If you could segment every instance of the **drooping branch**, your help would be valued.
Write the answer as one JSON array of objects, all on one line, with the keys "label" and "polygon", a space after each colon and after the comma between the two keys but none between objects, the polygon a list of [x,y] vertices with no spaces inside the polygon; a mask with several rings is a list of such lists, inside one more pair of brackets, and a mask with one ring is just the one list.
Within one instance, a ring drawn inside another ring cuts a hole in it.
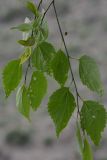
[{"label": "drooping branch", "polygon": [[[59,29],[63,44],[64,44],[64,46],[67,56],[69,64],[71,76],[72,77],[72,81],[73,81],[76,93],[77,105],[78,113],[77,114],[77,118],[80,113],[80,111],[79,107],[80,109],[79,104],[79,97],[83,102],[83,100],[79,94],[77,87],[77,86],[74,75],[72,69],[70,61],[70,59],[72,59],[79,60],[75,58],[69,55],[69,54],[66,43],[64,37],[63,33],[59,20],[56,8],[55,1],[56,0],[52,0],[51,2],[44,13],[42,18],[41,21],[41,25],[47,13],[52,5],[53,5],[53,10],[54,8],[55,15]],[[29,62],[30,63],[29,61],[25,76],[25,81],[26,83],[26,79],[29,67],[30,67],[30,66]],[[44,0],[41,0],[38,6],[38,10],[39,9],[43,1]],[[33,35],[33,31],[32,29],[32,33]]]},{"label": "drooping branch", "polygon": [[[79,102],[79,96],[81,98],[78,91],[76,83],[72,69],[69,57],[69,54],[66,44],[63,34],[61,26],[59,20],[56,8],[55,4],[55,0],[53,0],[53,6],[56,18],[59,29],[61,36],[65,49],[67,56],[69,64],[71,76],[72,76],[72,80],[73,80],[76,92],[77,102],[78,113],[77,116],[78,116],[79,113],[80,115]],[[71,59],[73,59],[72,56]]]}]

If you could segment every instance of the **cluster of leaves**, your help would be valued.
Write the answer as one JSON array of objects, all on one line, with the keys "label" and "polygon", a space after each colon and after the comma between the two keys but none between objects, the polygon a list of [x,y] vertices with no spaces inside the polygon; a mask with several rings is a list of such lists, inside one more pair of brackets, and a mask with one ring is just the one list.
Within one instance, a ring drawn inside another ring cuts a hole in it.
[{"label": "cluster of leaves", "polygon": [[[76,108],[79,110],[75,97],[71,91],[71,86],[68,86],[66,83],[71,66],[70,65],[70,60],[60,48],[57,52],[52,44],[48,42],[48,27],[46,22],[44,21],[43,16],[38,9],[32,2],[27,2],[27,8],[33,13],[35,18],[27,23],[22,24],[16,27],[11,28],[13,29],[17,29],[20,31],[24,32],[25,36],[24,39],[18,41],[19,44],[23,46],[24,51],[22,55],[17,59],[10,62],[6,65],[3,71],[3,81],[6,97],[10,95],[12,91],[18,87],[18,90],[16,96],[16,105],[20,113],[27,118],[30,119],[30,110],[33,109],[34,111],[38,109],[47,91],[47,75],[51,76],[57,81],[59,85],[59,89],[58,89],[50,96],[48,104],[48,110],[49,114],[53,120],[54,124],[55,124],[57,136],[59,136],[61,132],[67,125],[70,119]],[[77,134],[78,140],[83,158],[83,160],[92,160],[93,158],[91,149],[87,137],[89,136],[96,146],[99,144],[101,138],[101,134],[105,127],[106,123],[107,114],[105,109],[103,105],[98,102],[90,100],[85,100],[81,99],[83,104],[80,111],[77,113],[79,117],[77,120],[78,121],[77,126]],[[79,73],[81,82],[85,85],[91,90],[101,95],[103,94],[103,89],[99,71],[98,67],[95,61],[91,57],[84,55],[78,59],[79,65]],[[23,75],[22,71],[24,63],[29,63],[25,74],[24,82],[22,79],[22,75]],[[29,67],[31,70],[32,74],[30,82],[26,83],[27,76]]]}]

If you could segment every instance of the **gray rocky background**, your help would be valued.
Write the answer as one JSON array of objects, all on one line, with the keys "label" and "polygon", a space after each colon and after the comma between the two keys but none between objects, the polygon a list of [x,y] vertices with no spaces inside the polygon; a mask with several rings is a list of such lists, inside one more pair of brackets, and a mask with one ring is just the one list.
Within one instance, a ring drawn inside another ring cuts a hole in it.
[{"label": "gray rocky background", "polygon": [[[49,78],[49,89],[48,93],[41,106],[36,113],[31,113],[31,124],[26,120],[19,114],[15,105],[15,93],[6,101],[5,98],[1,80],[0,78],[0,160],[80,160],[79,152],[78,147],[76,142],[75,131],[75,123],[76,119],[74,114],[67,128],[63,132],[59,139],[56,138],[54,126],[47,112],[47,101],[48,97],[56,87],[57,89],[57,84]],[[57,0],[56,4],[60,21],[62,27],[64,32],[68,32],[68,35],[65,37],[67,45],[69,49],[69,53],[74,56],[78,57],[83,54],[89,55],[95,58],[99,65],[105,90],[105,96],[101,99],[106,107],[107,103],[107,0]],[[23,22],[26,16],[31,16],[29,12],[24,7],[25,0],[0,0],[0,68],[1,66],[0,72],[1,74],[4,64],[13,58],[14,59],[21,54],[22,50],[19,45],[15,42],[22,37],[21,33],[14,31],[10,30],[11,27]],[[47,16],[50,32],[50,39],[54,44],[57,48],[63,48],[53,11],[51,10]],[[107,160],[107,128],[103,134],[103,138],[99,147],[93,146],[95,160]],[[100,99],[93,93],[88,91],[81,83],[78,77],[78,63],[74,61],[72,64],[74,72],[78,82],[78,87],[80,92],[84,98]],[[49,0],[46,1],[49,3]]]}]

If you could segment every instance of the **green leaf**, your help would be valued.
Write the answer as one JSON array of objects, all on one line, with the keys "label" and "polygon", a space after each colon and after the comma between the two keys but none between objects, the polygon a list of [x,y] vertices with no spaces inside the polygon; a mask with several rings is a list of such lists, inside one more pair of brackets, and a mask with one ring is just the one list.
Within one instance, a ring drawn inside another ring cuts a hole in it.
[{"label": "green leaf", "polygon": [[[42,16],[40,15],[36,19],[34,19],[34,21],[33,21],[33,28],[35,33],[37,28],[40,26],[41,23]],[[37,33],[36,33],[37,34]]]},{"label": "green leaf", "polygon": [[27,61],[30,57],[32,53],[31,47],[27,47],[29,48],[25,48],[25,50],[24,54],[21,55],[20,60],[20,64],[22,64]]},{"label": "green leaf", "polygon": [[43,42],[35,48],[32,55],[32,60],[33,66],[37,67],[35,68],[41,71],[43,71],[49,73],[51,72],[51,62],[55,54],[55,50],[54,48],[50,43],[46,42]]},{"label": "green leaf", "polygon": [[48,61],[52,59],[54,54],[55,54],[55,49],[51,43],[46,42],[42,42],[39,46],[45,60],[46,61],[50,62]]},{"label": "green leaf", "polygon": [[42,26],[40,28],[42,34],[45,41],[48,37],[49,31],[48,29],[48,25],[46,21],[43,21]]},{"label": "green leaf", "polygon": [[13,90],[17,87],[20,82],[22,75],[22,65],[20,64],[20,60],[14,60],[10,62],[6,65],[6,66],[3,71],[3,82],[6,96],[8,97],[12,91]]},{"label": "green leaf", "polygon": [[88,56],[85,55],[80,58],[79,71],[80,77],[83,84],[87,86],[90,90],[94,91],[102,95],[103,91],[103,89],[100,75],[98,67],[95,61],[95,60]]},{"label": "green leaf", "polygon": [[37,44],[39,44],[45,41],[46,41],[46,40],[48,37],[49,31],[47,21],[43,21],[41,24],[42,18],[42,17],[40,14],[33,22],[33,34],[36,40]]},{"label": "green leaf", "polygon": [[30,109],[30,101],[28,95],[28,91],[25,86],[24,84],[23,86],[19,88],[16,96],[16,106],[17,106],[20,113],[24,116],[29,119]]},{"label": "green leaf", "polygon": [[78,143],[80,150],[81,155],[83,155],[83,143],[81,134],[80,127],[77,121],[77,127],[76,134]]},{"label": "green leaf", "polygon": [[33,46],[35,43],[35,38],[34,37],[30,37],[26,40],[19,40],[18,43],[24,46]]},{"label": "green leaf", "polygon": [[29,92],[31,104],[32,108],[35,110],[38,108],[42,101],[42,98],[43,100],[45,94],[47,90],[47,81],[43,73],[38,71],[34,72],[33,73],[29,87]]},{"label": "green leaf", "polygon": [[34,50],[32,54],[32,62],[33,66],[37,68],[38,70],[43,71],[45,70],[46,63],[44,59],[43,54],[42,54],[40,49],[38,45]]},{"label": "green leaf", "polygon": [[93,160],[93,156],[92,151],[90,145],[87,140],[86,138],[84,141],[84,145],[83,156],[83,160]]},{"label": "green leaf", "polygon": [[59,50],[54,58],[52,62],[52,68],[54,76],[56,80],[57,81],[62,85],[64,85],[66,81],[68,76],[69,66],[68,60],[66,56],[63,51]]},{"label": "green leaf", "polygon": [[18,30],[23,32],[27,32],[33,29],[33,28],[32,24],[28,23],[24,23],[24,24],[19,25],[15,27],[10,28],[13,29],[18,29]]},{"label": "green leaf", "polygon": [[35,4],[31,2],[27,2],[27,8],[36,16],[40,15],[39,14],[38,10]]},{"label": "green leaf", "polygon": [[85,129],[87,133],[90,137],[96,146],[97,145],[98,145],[101,138],[101,134],[104,129],[104,128],[106,125],[107,114],[103,105],[99,104],[98,102],[92,101],[84,101],[83,106],[81,110],[81,127],[82,127],[84,131]]},{"label": "green leaf", "polygon": [[48,32],[49,34],[47,22],[43,22],[42,25],[38,26],[38,27],[35,31],[35,36],[37,43],[40,43],[45,41],[48,37]]},{"label": "green leaf", "polygon": [[48,111],[55,124],[57,136],[59,136],[60,132],[66,127],[69,121],[76,106],[75,100],[73,95],[72,94],[71,92],[70,94],[69,88],[63,87],[62,88],[53,93],[49,100],[48,107]]}]

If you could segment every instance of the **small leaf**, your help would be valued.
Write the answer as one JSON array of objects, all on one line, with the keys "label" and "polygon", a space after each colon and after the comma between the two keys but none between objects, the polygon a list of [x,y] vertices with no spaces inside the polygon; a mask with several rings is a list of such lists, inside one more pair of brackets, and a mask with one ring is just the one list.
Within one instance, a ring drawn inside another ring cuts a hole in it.
[{"label": "small leaf", "polygon": [[38,16],[39,15],[38,10],[35,4],[31,2],[27,2],[27,8],[36,16]]},{"label": "small leaf", "polygon": [[26,40],[19,40],[18,43],[24,46],[33,46],[35,43],[35,38],[34,37],[30,37]]},{"label": "small leaf", "polygon": [[[34,18],[33,24],[33,28],[35,32],[36,32],[35,29],[37,29],[41,24],[42,16],[40,14],[38,17],[37,16],[35,20]],[[36,33],[36,34],[37,34],[38,33]]]},{"label": "small leaf", "polygon": [[48,28],[48,25],[46,21],[45,20],[42,24],[41,29],[40,27],[41,31],[41,32],[43,36],[45,41],[48,37],[49,32]]},{"label": "small leaf", "polygon": [[90,137],[96,146],[97,145],[98,145],[101,138],[101,133],[104,129],[106,125],[107,114],[103,105],[99,104],[98,102],[92,101],[84,101],[83,106],[81,110],[81,127],[82,127],[84,131],[85,129],[87,133]]},{"label": "small leaf", "polygon": [[23,84],[23,86],[19,88],[16,96],[16,106],[17,106],[20,113],[24,116],[29,119],[30,109],[30,101],[28,96],[28,92],[25,86]]},{"label": "small leaf", "polygon": [[47,81],[44,75],[42,75],[44,74],[38,71],[34,72],[33,73],[29,87],[29,92],[31,104],[32,108],[35,110],[38,108],[41,103],[44,96],[47,90]]},{"label": "small leaf", "polygon": [[8,97],[12,91],[13,90],[17,87],[20,82],[22,75],[22,65],[20,64],[20,60],[14,60],[10,62],[6,65],[6,66],[3,71],[3,82],[6,96]]},{"label": "small leaf", "polygon": [[43,71],[49,73],[51,72],[51,62],[53,58],[56,53],[54,48],[50,43],[46,42],[43,42],[35,48],[32,55],[32,62],[33,64],[38,70]]},{"label": "small leaf", "polygon": [[103,89],[101,79],[99,70],[97,65],[95,61],[90,57],[85,55],[80,58],[79,71],[80,77],[83,84],[87,86],[90,90],[94,91],[102,95],[103,91]]},{"label": "small leaf", "polygon": [[72,94],[71,92],[70,94],[69,88],[63,87],[62,88],[53,93],[49,100],[48,107],[48,111],[55,124],[56,128],[56,132],[58,137],[60,133],[65,127],[66,127],[69,121],[76,106],[75,100],[73,95]]},{"label": "small leaf", "polygon": [[45,60],[49,62],[49,60],[51,60],[53,56],[54,53],[55,55],[55,49],[51,43],[46,42],[42,42],[39,46],[43,55]]},{"label": "small leaf", "polygon": [[32,52],[31,47],[27,48],[25,48],[25,51],[23,55],[21,55],[20,60],[20,64],[22,64],[27,61],[30,57]]},{"label": "small leaf", "polygon": [[45,41],[48,37],[48,32],[49,34],[47,22],[43,22],[42,24],[38,26],[38,27],[35,31],[35,36],[37,43],[40,43]]},{"label": "small leaf", "polygon": [[23,40],[27,40],[31,33],[33,29],[33,23],[31,24],[31,21],[27,16],[24,21],[24,24],[29,24],[32,25],[32,30],[28,32],[23,32],[22,34]]},{"label": "small leaf", "polygon": [[86,138],[84,141],[84,145],[83,156],[83,160],[93,160],[93,156],[92,151],[90,145],[87,140]]},{"label": "small leaf", "polygon": [[43,54],[42,54],[40,49],[38,45],[34,50],[32,56],[32,60],[33,66],[37,68],[38,70],[43,71],[45,70],[46,63],[44,59]]},{"label": "small leaf", "polygon": [[57,81],[62,85],[64,85],[67,79],[69,69],[69,65],[68,60],[66,56],[63,52],[64,51],[59,50],[54,58],[52,62],[52,68],[54,76],[56,80]]},{"label": "small leaf", "polygon": [[83,155],[83,143],[81,134],[80,127],[77,121],[77,127],[76,134],[78,143],[80,150],[81,155]]},{"label": "small leaf", "polygon": [[23,32],[27,32],[33,29],[33,28],[32,24],[28,23],[25,23],[18,26],[10,28],[13,29],[18,29],[18,30]]}]

